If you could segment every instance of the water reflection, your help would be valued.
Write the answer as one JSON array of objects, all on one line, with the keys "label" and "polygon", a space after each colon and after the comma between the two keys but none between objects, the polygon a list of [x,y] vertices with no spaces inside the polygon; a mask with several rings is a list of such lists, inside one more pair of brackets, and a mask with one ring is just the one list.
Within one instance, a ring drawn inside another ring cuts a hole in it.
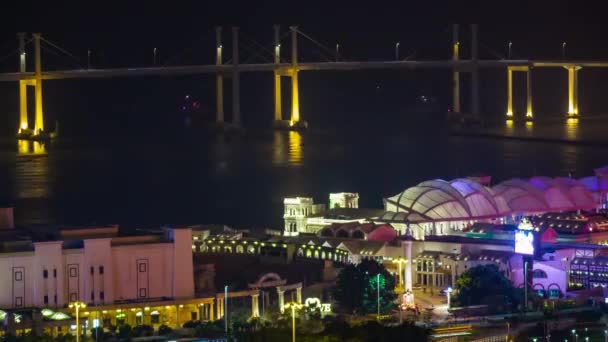
[{"label": "water reflection", "polygon": [[566,124],[565,128],[566,130],[566,139],[571,140],[575,140],[578,138],[579,126],[579,122],[578,118],[568,118]]},{"label": "water reflection", "polygon": [[509,119],[505,121],[505,131],[507,136],[512,136],[513,134],[514,128],[514,124],[513,120]]},{"label": "water reflection", "polygon": [[49,175],[49,161],[45,143],[34,141],[19,140],[17,148],[16,179],[16,199],[31,199],[46,198],[50,196]]},{"label": "water reflection", "polygon": [[525,132],[527,136],[532,136],[533,134],[534,123],[531,121],[526,121],[525,126]]},{"label": "water reflection", "polygon": [[24,140],[18,140],[18,155],[46,155],[46,146],[44,142]]},{"label": "water reflection", "polygon": [[285,132],[283,131],[276,131],[274,134],[272,154],[272,161],[274,165],[284,166],[285,165],[291,165],[298,166],[302,165],[303,159],[302,136],[300,132],[294,131]]}]

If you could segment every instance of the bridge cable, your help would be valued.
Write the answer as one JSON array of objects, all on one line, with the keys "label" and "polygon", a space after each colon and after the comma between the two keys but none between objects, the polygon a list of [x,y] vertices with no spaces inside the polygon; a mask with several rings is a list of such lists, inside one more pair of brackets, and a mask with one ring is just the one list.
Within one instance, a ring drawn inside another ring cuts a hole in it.
[{"label": "bridge cable", "polygon": [[76,62],[79,67],[82,67],[80,59],[75,56],[66,50],[53,43],[46,39],[42,37],[40,37],[41,41],[42,41],[48,44],[71,58]]},{"label": "bridge cable", "polygon": [[[326,47],[319,42],[314,39],[301,31],[298,28],[296,31],[301,34],[301,35],[315,44],[321,48],[326,50],[326,52],[330,54],[335,56],[333,50]],[[331,61],[331,59],[328,59],[328,61]]]}]

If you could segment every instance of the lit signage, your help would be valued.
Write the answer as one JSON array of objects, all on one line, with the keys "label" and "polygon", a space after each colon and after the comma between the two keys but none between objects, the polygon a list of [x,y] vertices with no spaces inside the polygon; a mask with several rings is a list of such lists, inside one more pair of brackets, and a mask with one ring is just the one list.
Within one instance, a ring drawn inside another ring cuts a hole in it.
[{"label": "lit signage", "polygon": [[533,231],[522,231],[520,230],[515,232],[515,253],[531,255],[534,254],[534,243],[533,245],[534,240]]},{"label": "lit signage", "polygon": [[313,312],[318,310],[319,312],[323,314],[327,314],[332,312],[330,303],[321,303],[320,299],[318,298],[312,297],[306,299],[304,304],[307,309]]}]

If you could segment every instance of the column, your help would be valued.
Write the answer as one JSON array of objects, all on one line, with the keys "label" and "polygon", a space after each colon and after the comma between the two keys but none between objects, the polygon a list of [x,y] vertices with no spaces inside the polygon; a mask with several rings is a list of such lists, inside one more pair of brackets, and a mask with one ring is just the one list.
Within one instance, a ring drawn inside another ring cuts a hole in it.
[{"label": "column", "polygon": [[578,94],[579,96],[578,87],[578,74],[581,67],[575,67],[574,70],[574,82],[573,80],[574,85],[573,89],[574,95],[574,115],[578,116],[579,114],[579,101]]},{"label": "column", "polygon": [[477,39],[478,28],[477,24],[471,24],[471,36],[472,42],[471,57],[473,64],[471,74],[471,111],[473,115],[479,115],[479,76],[478,53],[478,37]]},{"label": "column", "polygon": [[216,298],[217,304],[216,302],[217,308],[217,319],[218,319],[222,318],[224,314],[223,299],[223,298],[218,297]]},{"label": "column", "polygon": [[[282,120],[282,113],[281,90],[281,76],[278,69],[274,71],[274,83],[275,117],[276,121]],[[279,25],[274,25],[274,49],[275,47],[274,56],[274,62],[276,65],[280,64],[280,29]]]},{"label": "column", "polygon": [[412,266],[413,262],[412,257],[412,241],[410,240],[406,240],[405,243],[405,249],[406,247],[405,254],[406,258],[405,271],[405,290],[412,290]]},{"label": "column", "polygon": [[[223,77],[221,72],[217,72],[216,77],[216,123],[223,123],[224,121],[223,91]],[[222,27],[216,27],[216,65],[222,65],[222,50],[221,35]]]},{"label": "column", "polygon": [[301,304],[302,302],[302,289],[303,288],[300,287],[296,288],[296,298],[297,302]]},{"label": "column", "polygon": [[[20,109],[20,118],[19,131],[28,129],[27,102],[27,84],[25,80],[20,80],[19,83]],[[19,72],[26,72],[26,64],[25,41],[25,33],[21,32],[22,33],[18,33],[19,49]]]},{"label": "column", "polygon": [[259,297],[259,292],[258,294],[254,294],[251,296],[252,302],[252,317],[255,318],[259,317],[259,301],[258,303]]},{"label": "column", "polygon": [[526,72],[527,80],[527,108],[526,117],[527,119],[531,119],[533,118],[532,97],[532,87],[531,72],[531,68],[529,67]]},{"label": "column", "polygon": [[299,98],[299,92],[298,71],[297,48],[297,26],[290,26],[292,41],[292,71],[291,75],[292,81],[292,107],[290,123],[291,124],[297,123],[300,119]]},{"label": "column", "polygon": [[575,71],[574,67],[570,66],[567,68],[568,74],[568,112],[567,112],[569,116],[573,116],[575,114],[574,107],[575,109],[574,98],[574,75]]},{"label": "column", "polygon": [[[453,74],[453,112],[458,113],[460,112],[460,84],[459,73],[459,69],[455,64]],[[453,28],[453,61],[456,62],[459,60],[459,41],[458,37],[459,25],[454,23]]]},{"label": "column", "polygon": [[238,27],[232,27],[232,36],[233,40],[232,44],[233,49],[232,54],[233,64],[235,68],[233,72],[232,92],[233,112],[233,123],[238,126],[240,123],[240,72],[237,70],[239,61],[238,33]]},{"label": "column", "polygon": [[214,302],[212,301],[209,305],[209,317],[210,321],[214,321],[215,320],[214,313]]},{"label": "column", "polygon": [[508,81],[508,88],[507,86],[508,91],[507,106],[507,118],[512,118],[513,116],[513,71],[510,66],[509,68],[508,66],[508,78],[507,83]]},{"label": "column", "polygon": [[277,287],[277,289],[279,305],[280,312],[283,313],[284,311],[284,291],[279,287]]},{"label": "column", "polygon": [[44,131],[43,113],[42,100],[42,83],[41,64],[41,60],[40,41],[41,35],[37,33],[33,34],[34,38],[35,52],[35,80],[36,78],[35,87],[35,130],[34,134],[39,134]]}]

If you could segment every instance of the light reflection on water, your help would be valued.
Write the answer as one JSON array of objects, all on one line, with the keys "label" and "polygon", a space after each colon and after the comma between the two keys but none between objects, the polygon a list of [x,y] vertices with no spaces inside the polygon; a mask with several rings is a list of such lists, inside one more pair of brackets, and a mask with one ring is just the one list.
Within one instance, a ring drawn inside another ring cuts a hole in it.
[{"label": "light reflection on water", "polygon": [[576,118],[569,118],[566,123],[565,127],[566,133],[565,131],[565,135],[568,140],[575,140],[581,137],[578,136],[579,130],[579,120]]},{"label": "light reflection on water", "polygon": [[303,138],[302,133],[295,131],[291,131],[287,132],[283,131],[276,131],[273,136],[272,159],[273,164],[277,166],[301,166],[304,161],[302,141]]},{"label": "light reflection on water", "polygon": [[46,198],[50,196],[49,177],[49,165],[48,155],[46,151],[46,146],[44,142],[22,140],[18,140],[17,147],[16,182],[16,199],[31,199]]}]

